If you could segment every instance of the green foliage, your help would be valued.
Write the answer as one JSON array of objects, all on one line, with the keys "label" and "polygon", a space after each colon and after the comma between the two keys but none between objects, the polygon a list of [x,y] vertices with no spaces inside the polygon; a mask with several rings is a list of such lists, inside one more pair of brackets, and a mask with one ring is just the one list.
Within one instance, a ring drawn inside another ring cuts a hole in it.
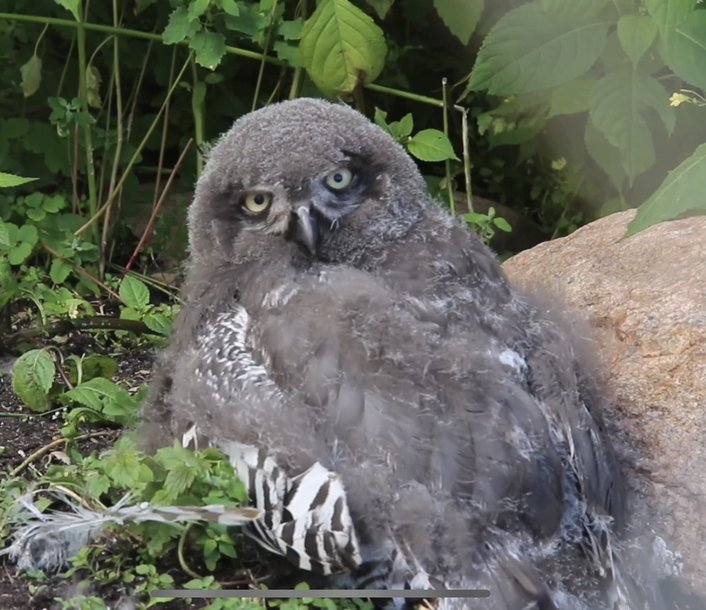
[{"label": "green foliage", "polygon": [[46,349],[35,349],[27,352],[17,359],[13,369],[12,386],[13,390],[30,409],[37,412],[41,412],[47,410],[49,403],[48,397],[52,386],[56,372],[54,362]]}]

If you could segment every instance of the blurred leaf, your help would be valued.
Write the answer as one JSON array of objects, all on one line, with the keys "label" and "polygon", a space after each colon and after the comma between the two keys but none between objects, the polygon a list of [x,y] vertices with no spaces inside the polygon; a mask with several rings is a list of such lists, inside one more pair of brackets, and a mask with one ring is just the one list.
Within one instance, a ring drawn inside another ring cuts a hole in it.
[{"label": "blurred leaf", "polygon": [[604,47],[610,23],[593,18],[569,23],[543,11],[539,3],[530,3],[514,8],[502,16],[487,35],[477,56],[465,94],[475,90],[485,90],[494,95],[507,95],[536,91],[551,88],[581,76],[596,62]]},{"label": "blurred leaf", "polygon": [[381,20],[384,19],[392,6],[396,0],[366,0],[367,4],[371,6],[376,12],[378,16]]},{"label": "blurred leaf", "polygon": [[127,275],[122,280],[119,289],[119,295],[126,305],[137,310],[142,309],[149,304],[149,291],[145,284],[140,280],[133,276]]},{"label": "blurred leaf", "polygon": [[674,33],[676,27],[686,19],[696,6],[696,0],[644,0],[644,4],[653,18],[660,31],[660,34],[668,41],[669,37]]},{"label": "blurred leaf", "polygon": [[187,15],[190,20],[198,19],[199,18],[206,13],[210,3],[210,0],[192,0],[189,5],[187,11]]},{"label": "blurred leaf", "polygon": [[20,67],[21,79],[21,87],[24,98],[29,97],[35,93],[36,93],[40,86],[41,82],[42,61],[37,55],[33,55],[27,62]]},{"label": "blurred leaf", "polygon": [[484,8],[484,0],[433,0],[434,6],[439,16],[452,34],[463,44],[467,45],[474,30],[475,30]]},{"label": "blurred leaf", "polygon": [[649,15],[633,14],[624,14],[619,18],[617,26],[617,32],[618,38],[623,49],[634,64],[637,64],[641,58],[655,40],[658,30],[657,25]]},{"label": "blurred leaf", "polygon": [[148,328],[153,331],[166,336],[170,334],[172,326],[171,321],[168,317],[162,314],[154,313],[149,313],[144,316],[143,321]]},{"label": "blurred leaf", "polygon": [[57,4],[70,11],[73,15],[76,21],[81,21],[79,10],[80,0],[55,0],[56,4]]},{"label": "blurred leaf", "polygon": [[446,135],[441,131],[433,129],[426,129],[419,132],[409,139],[407,143],[408,150],[414,156],[423,161],[432,162],[443,161],[449,159],[458,160],[451,143]]},{"label": "blurred leaf", "polygon": [[585,145],[589,154],[610,179],[617,190],[621,190],[626,176],[623,167],[619,150],[608,142],[604,135],[589,121],[586,127],[584,138]]},{"label": "blurred leaf", "polygon": [[199,21],[190,19],[184,7],[179,7],[170,14],[169,21],[162,34],[162,39],[165,45],[180,43],[182,40],[189,39],[201,29],[201,25]]},{"label": "blurred leaf", "polygon": [[706,197],[704,189],[706,182],[706,144],[702,144],[686,159],[670,172],[667,177],[654,194],[638,208],[638,213],[629,225],[625,237],[630,236],[659,222],[675,219],[682,216],[697,212],[702,213],[706,212]]},{"label": "blurred leaf", "polygon": [[42,412],[47,410],[49,404],[48,393],[52,386],[55,374],[55,365],[53,359],[46,349],[35,349],[25,353],[17,359],[13,368],[12,381],[12,389],[27,407],[36,412]]},{"label": "blurred leaf", "polygon": [[62,284],[66,279],[72,270],[72,266],[62,259],[54,258],[50,268],[50,277],[53,282],[58,285]]},{"label": "blurred leaf", "polygon": [[21,177],[16,175],[3,172],[0,172],[0,188],[7,188],[20,186],[27,183],[37,180],[39,178],[29,178]]},{"label": "blurred leaf", "polygon": [[305,23],[301,32],[300,49],[304,64],[312,80],[321,90],[329,95],[333,95],[352,92],[360,82],[365,83],[373,82],[383,69],[387,49],[383,32],[370,17],[347,0],[323,0]]},{"label": "blurred leaf", "polygon": [[672,35],[668,37],[666,47],[666,61],[669,67],[681,78],[691,84],[706,90],[706,10],[696,10],[685,18],[683,22],[678,25]]},{"label": "blurred leaf", "polygon": [[217,5],[227,14],[236,17],[239,15],[239,9],[237,4],[235,0],[216,0]]},{"label": "blurred leaf", "polygon": [[205,67],[212,70],[217,67],[226,51],[225,38],[222,34],[210,31],[202,30],[193,35],[189,45],[195,52],[196,62]]},{"label": "blurred leaf", "polygon": [[102,104],[100,93],[100,86],[102,82],[102,78],[99,71],[94,65],[90,65],[86,71],[87,103],[94,108],[100,108]]},{"label": "blurred leaf", "polygon": [[577,79],[570,82],[560,85],[553,90],[550,101],[550,108],[548,114],[548,118],[555,116],[584,112],[590,110],[591,95],[596,83],[595,79]]}]

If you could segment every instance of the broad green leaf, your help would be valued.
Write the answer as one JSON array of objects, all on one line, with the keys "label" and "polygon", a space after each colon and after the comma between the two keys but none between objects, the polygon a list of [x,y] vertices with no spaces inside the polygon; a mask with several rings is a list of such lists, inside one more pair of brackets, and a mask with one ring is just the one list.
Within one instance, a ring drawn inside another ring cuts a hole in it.
[{"label": "broad green leaf", "polygon": [[191,0],[187,10],[187,15],[190,20],[198,19],[199,18],[206,13],[210,3],[210,0]]},{"label": "broad green leaf", "polygon": [[507,95],[537,91],[551,88],[579,77],[593,65],[600,55],[605,44],[610,23],[593,18],[569,23],[542,11],[539,3],[530,3],[518,7],[506,13],[489,32],[478,54],[466,91],[485,90],[494,95]]},{"label": "broad green leaf", "polygon": [[653,43],[657,35],[658,30],[655,22],[650,16],[633,13],[623,15],[618,19],[617,30],[618,39],[624,51],[634,64],[637,64],[644,54]]},{"label": "broad green leaf", "polygon": [[100,377],[90,379],[67,391],[64,395],[71,400],[97,411],[102,411],[104,403],[110,400],[116,391],[116,384],[108,379]]},{"label": "broad green leaf", "polygon": [[145,315],[143,320],[146,326],[151,330],[162,335],[168,335],[171,331],[172,326],[169,318],[163,314],[149,313]]},{"label": "broad green leaf", "polygon": [[359,82],[369,83],[375,80],[383,69],[387,48],[382,30],[374,23],[372,19],[348,0],[322,0],[314,12],[304,25],[301,33],[300,48],[304,64],[310,77],[320,90],[331,96],[353,92]]},{"label": "broad green leaf", "polygon": [[396,0],[366,0],[367,4],[371,6],[376,12],[378,16],[381,20],[384,19],[392,6]]},{"label": "broad green leaf", "polygon": [[678,76],[692,85],[696,85],[702,89],[706,89],[706,10],[696,10],[685,18],[675,29],[671,36],[667,40],[665,47],[666,61],[668,65]]},{"label": "broad green leaf", "polygon": [[439,16],[444,23],[453,35],[464,45],[468,44],[471,36],[477,25],[483,11],[484,5],[484,0],[433,0],[434,6]]},{"label": "broad green leaf", "polygon": [[226,51],[225,38],[221,33],[203,30],[194,34],[189,45],[195,51],[195,58],[197,63],[207,68],[212,70],[217,67]]},{"label": "broad green leaf", "polygon": [[19,228],[18,235],[18,240],[28,243],[31,247],[35,246],[38,241],[38,232],[36,226],[27,224]]},{"label": "broad green leaf", "polygon": [[53,359],[46,349],[35,349],[25,353],[17,359],[13,368],[12,381],[12,389],[22,401],[26,405],[33,411],[38,412],[46,411],[49,405],[48,394],[52,386],[55,374],[55,365]]},{"label": "broad green leaf", "polygon": [[8,255],[8,259],[12,265],[19,265],[23,263],[31,255],[33,248],[29,243],[25,242],[20,242],[9,250]]},{"label": "broad green leaf", "polygon": [[617,148],[610,144],[603,134],[589,121],[586,126],[584,141],[588,152],[593,159],[609,178],[617,190],[621,190],[625,181],[626,175],[622,165],[620,152]]},{"label": "broad green leaf", "polygon": [[119,289],[119,295],[123,301],[127,306],[138,310],[146,307],[149,303],[149,291],[145,284],[140,280],[132,276],[128,275],[122,279]]},{"label": "broad green leaf", "polygon": [[552,91],[548,118],[561,115],[574,114],[590,110],[590,102],[593,90],[596,83],[595,79],[577,79],[558,86]]},{"label": "broad green leaf", "polygon": [[687,18],[696,6],[696,0],[644,0],[644,4],[653,18],[663,38],[668,41],[677,26]]},{"label": "broad green leaf", "polygon": [[56,284],[62,284],[66,279],[72,270],[72,266],[63,259],[54,258],[50,268],[50,279]]},{"label": "broad green leaf", "polygon": [[238,16],[240,11],[237,4],[235,0],[217,0],[217,5],[227,14],[234,17]]},{"label": "broad green leaf", "polygon": [[27,183],[37,180],[39,178],[29,178],[21,177],[16,175],[3,172],[0,172],[0,188],[10,188],[20,186]]},{"label": "broad green leaf", "polygon": [[82,21],[79,12],[80,0],[54,0],[56,4],[57,4],[70,11],[73,15],[76,21]]},{"label": "broad green leaf", "polygon": [[193,20],[188,17],[187,10],[183,7],[179,7],[170,14],[169,21],[162,34],[162,40],[166,45],[179,43],[185,39],[189,39],[202,28],[199,20]]},{"label": "broad green leaf", "polygon": [[596,84],[593,94],[590,116],[592,122],[611,144],[620,150],[623,166],[631,185],[635,177],[650,167],[655,161],[655,152],[651,133],[645,117],[645,110],[651,107],[665,117],[669,117],[674,110],[668,107],[668,97],[662,85],[653,78],[632,69],[610,72]]},{"label": "broad green leaf", "polygon": [[422,161],[433,162],[443,161],[449,159],[458,160],[451,143],[446,135],[441,131],[433,129],[426,129],[419,132],[409,139],[407,145],[409,152],[414,156]]},{"label": "broad green leaf", "polygon": [[37,92],[41,83],[41,77],[42,61],[37,55],[33,55],[27,62],[20,67],[21,79],[21,89],[25,98],[30,96]]},{"label": "broad green leaf", "polygon": [[701,213],[706,212],[706,192],[704,188],[706,181],[706,144],[702,144],[692,154],[669,173],[667,177],[654,194],[638,208],[637,214],[628,227],[626,236],[632,235],[656,223],[677,218],[697,211]]}]

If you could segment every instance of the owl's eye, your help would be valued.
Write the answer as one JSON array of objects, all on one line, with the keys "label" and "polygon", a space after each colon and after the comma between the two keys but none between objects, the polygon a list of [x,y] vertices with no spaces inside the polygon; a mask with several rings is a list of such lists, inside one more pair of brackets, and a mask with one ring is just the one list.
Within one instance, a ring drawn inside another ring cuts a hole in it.
[{"label": "owl's eye", "polygon": [[272,196],[270,193],[262,192],[251,192],[246,195],[243,205],[247,211],[253,214],[259,214],[265,211],[270,205],[272,200]]},{"label": "owl's eye", "polygon": [[353,174],[348,168],[339,168],[326,175],[325,180],[326,186],[333,190],[339,191],[348,187],[353,179]]}]

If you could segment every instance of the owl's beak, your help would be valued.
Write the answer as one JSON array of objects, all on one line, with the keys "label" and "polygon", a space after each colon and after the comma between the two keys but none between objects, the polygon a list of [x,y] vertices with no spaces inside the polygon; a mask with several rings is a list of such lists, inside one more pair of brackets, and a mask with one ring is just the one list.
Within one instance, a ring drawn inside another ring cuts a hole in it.
[{"label": "owl's beak", "polygon": [[297,218],[294,239],[301,245],[313,256],[317,255],[319,237],[318,224],[315,216],[312,214],[309,206],[301,205],[296,210],[295,214]]}]

